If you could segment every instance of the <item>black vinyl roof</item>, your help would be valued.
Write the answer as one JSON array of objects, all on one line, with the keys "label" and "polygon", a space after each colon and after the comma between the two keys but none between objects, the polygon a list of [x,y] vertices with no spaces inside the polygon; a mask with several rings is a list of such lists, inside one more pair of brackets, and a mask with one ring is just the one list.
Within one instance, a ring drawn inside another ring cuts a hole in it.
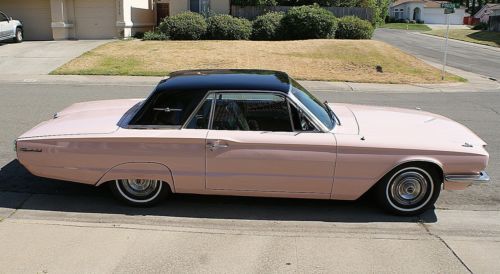
[{"label": "black vinyl roof", "polygon": [[290,89],[290,78],[286,73],[278,71],[266,70],[236,69],[220,69],[216,70],[190,70],[174,72],[170,74],[170,78],[161,81],[154,92],[162,92],[170,90],[174,90],[178,91],[183,90],[187,91],[192,90],[204,90],[208,91],[213,90],[246,90],[275,91],[288,93]]}]

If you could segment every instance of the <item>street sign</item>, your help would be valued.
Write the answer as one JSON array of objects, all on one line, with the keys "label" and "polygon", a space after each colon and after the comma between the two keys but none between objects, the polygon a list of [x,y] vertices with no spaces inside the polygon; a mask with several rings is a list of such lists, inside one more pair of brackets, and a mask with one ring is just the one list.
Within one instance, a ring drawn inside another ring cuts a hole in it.
[{"label": "street sign", "polygon": [[455,7],[457,6],[453,3],[441,3],[440,5],[444,10],[444,14],[450,14],[455,12]]},{"label": "street sign", "polygon": [[440,4],[441,8],[450,8],[450,9],[454,8],[458,8],[460,7],[459,3],[442,3]]}]

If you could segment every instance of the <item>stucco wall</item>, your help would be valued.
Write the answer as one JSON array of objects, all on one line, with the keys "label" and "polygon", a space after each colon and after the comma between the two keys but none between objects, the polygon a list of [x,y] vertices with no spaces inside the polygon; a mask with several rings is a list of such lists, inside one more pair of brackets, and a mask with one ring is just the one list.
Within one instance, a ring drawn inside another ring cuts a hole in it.
[{"label": "stucco wall", "polygon": [[230,12],[230,0],[211,0],[210,3],[210,7],[211,11],[217,14],[229,14]]}]

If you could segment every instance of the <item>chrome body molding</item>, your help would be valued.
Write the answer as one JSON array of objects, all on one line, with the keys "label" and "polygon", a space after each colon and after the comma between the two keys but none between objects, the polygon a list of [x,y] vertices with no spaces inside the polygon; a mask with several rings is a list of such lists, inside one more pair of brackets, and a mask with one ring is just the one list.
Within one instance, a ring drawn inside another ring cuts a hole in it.
[{"label": "chrome body molding", "polygon": [[477,174],[465,175],[457,175],[453,174],[445,175],[443,185],[443,189],[448,190],[463,190],[473,184],[482,184],[486,183],[490,181],[490,176],[484,171],[482,171]]},{"label": "chrome body molding", "polygon": [[446,175],[444,180],[448,183],[462,183],[475,184],[479,184],[486,183],[490,181],[490,178],[486,171],[482,171],[478,174],[470,175]]}]

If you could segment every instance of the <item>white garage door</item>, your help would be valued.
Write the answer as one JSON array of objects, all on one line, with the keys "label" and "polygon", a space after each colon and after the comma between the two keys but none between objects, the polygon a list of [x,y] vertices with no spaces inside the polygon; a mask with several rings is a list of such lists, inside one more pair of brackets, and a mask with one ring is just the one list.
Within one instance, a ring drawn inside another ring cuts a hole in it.
[{"label": "white garage door", "polygon": [[23,22],[24,30],[24,35],[26,40],[53,40],[51,25],[50,0],[25,0],[21,1],[17,0],[0,0],[0,9],[9,16],[21,21]]},{"label": "white garage door", "polygon": [[75,0],[75,16],[76,38],[79,39],[105,39],[117,37],[116,18],[116,8],[114,0]]},{"label": "white garage door", "polygon": [[[446,15],[444,14],[444,10],[439,8],[426,8],[424,11],[424,22],[428,24],[446,24]],[[450,24],[455,25],[459,24],[463,24],[464,11],[461,9],[456,9],[455,13],[450,14]]]}]

